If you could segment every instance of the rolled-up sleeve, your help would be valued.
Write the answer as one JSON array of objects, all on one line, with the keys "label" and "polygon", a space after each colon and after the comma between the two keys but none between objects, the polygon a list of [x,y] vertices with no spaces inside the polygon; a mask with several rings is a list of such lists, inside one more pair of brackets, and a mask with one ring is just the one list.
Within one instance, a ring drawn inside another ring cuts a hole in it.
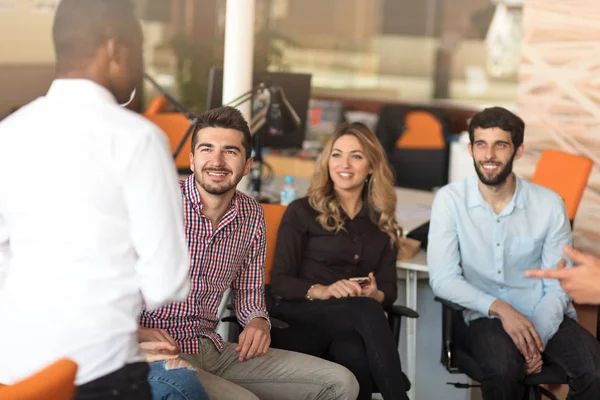
[{"label": "rolled-up sleeve", "polygon": [[497,298],[477,288],[464,279],[460,262],[460,253],[456,218],[456,214],[453,210],[455,200],[450,196],[446,187],[441,189],[435,197],[432,207],[428,239],[427,258],[430,285],[435,295],[460,305],[471,310],[475,310],[484,315],[489,315],[489,308]]},{"label": "rolled-up sleeve", "polygon": [[266,250],[266,227],[264,217],[261,211],[259,219],[258,226],[251,245],[243,265],[237,277],[232,283],[232,291],[234,310],[240,325],[245,326],[254,318],[265,318],[270,323],[265,301],[264,279]]},{"label": "rolled-up sleeve", "polygon": [[157,130],[142,137],[133,150],[133,155],[123,177],[125,196],[130,221],[133,244],[138,256],[136,270],[139,277],[141,291],[148,311],[157,308],[167,303],[185,300],[189,290],[189,258],[183,223],[181,196],[174,165],[163,133]]},{"label": "rolled-up sleeve", "polygon": [[[559,281],[551,279],[543,279],[543,286],[544,294],[536,307],[533,315],[532,322],[542,339],[544,347],[557,331],[564,318],[565,312],[570,302],[570,299],[561,287]],[[564,203],[557,195],[556,197],[556,203],[552,209],[555,210],[551,218],[550,228],[543,242],[542,255],[542,269],[551,269],[555,268],[563,256],[562,250],[564,246],[572,244],[572,234]]]},{"label": "rolled-up sleeve", "polygon": [[397,300],[397,283],[396,262],[398,251],[396,247],[393,247],[388,243],[385,248],[380,260],[374,273],[377,283],[378,289],[384,293],[384,298],[383,305],[387,307],[392,305]]}]

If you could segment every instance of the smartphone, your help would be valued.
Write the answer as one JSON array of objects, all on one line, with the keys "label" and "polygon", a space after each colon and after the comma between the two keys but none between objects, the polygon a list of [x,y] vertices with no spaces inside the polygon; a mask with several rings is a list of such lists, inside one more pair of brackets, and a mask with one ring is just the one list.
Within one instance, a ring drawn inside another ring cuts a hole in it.
[{"label": "smartphone", "polygon": [[368,277],[355,277],[349,279],[350,281],[359,283],[362,289],[363,288],[369,285],[370,281],[370,278]]}]

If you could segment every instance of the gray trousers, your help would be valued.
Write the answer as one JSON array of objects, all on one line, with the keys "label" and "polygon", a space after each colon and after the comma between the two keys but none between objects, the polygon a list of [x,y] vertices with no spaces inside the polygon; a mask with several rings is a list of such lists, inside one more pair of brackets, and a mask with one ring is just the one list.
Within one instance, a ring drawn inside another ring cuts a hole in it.
[{"label": "gray trousers", "polygon": [[315,357],[299,353],[270,348],[267,355],[242,362],[238,359],[239,355],[235,350],[237,344],[228,342],[224,343],[224,351],[220,353],[209,338],[200,338],[200,354],[180,354],[181,358],[188,362],[197,369],[198,378],[211,399],[226,400],[332,400],[354,400],[358,397],[359,386],[353,374],[343,366]]}]

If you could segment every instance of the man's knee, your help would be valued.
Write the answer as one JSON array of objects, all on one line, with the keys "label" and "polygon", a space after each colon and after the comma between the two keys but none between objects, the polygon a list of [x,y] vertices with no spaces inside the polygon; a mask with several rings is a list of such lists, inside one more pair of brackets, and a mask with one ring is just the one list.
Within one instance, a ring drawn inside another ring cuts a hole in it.
[{"label": "man's knee", "polygon": [[339,364],[331,363],[331,372],[329,380],[330,389],[335,395],[334,399],[338,400],[347,399],[356,399],[359,392],[359,385],[357,379],[351,371]]},{"label": "man's knee", "polygon": [[600,368],[596,367],[597,368],[589,368],[584,370],[578,375],[573,377],[571,380],[570,386],[579,393],[580,392],[585,392],[589,390],[596,394],[596,395],[600,395]]},{"label": "man's knee", "polygon": [[524,362],[521,362],[517,359],[510,359],[502,357],[496,360],[488,360],[482,368],[486,380],[492,380],[507,385],[518,385],[525,377],[525,367]]}]

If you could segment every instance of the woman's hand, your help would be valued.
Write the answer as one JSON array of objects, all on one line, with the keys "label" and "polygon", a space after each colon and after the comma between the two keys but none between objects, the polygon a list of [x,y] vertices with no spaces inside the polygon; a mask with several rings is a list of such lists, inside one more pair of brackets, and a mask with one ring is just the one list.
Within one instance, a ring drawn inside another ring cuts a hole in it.
[{"label": "woman's hand", "polygon": [[343,279],[327,286],[323,285],[316,285],[312,287],[309,294],[313,299],[326,300],[332,298],[357,297],[362,295],[362,289],[358,283]]},{"label": "woman's hand", "polygon": [[368,285],[363,288],[362,287],[361,296],[375,298],[378,302],[383,303],[384,295],[382,291],[378,290],[376,280],[372,271],[369,275],[369,281]]}]

